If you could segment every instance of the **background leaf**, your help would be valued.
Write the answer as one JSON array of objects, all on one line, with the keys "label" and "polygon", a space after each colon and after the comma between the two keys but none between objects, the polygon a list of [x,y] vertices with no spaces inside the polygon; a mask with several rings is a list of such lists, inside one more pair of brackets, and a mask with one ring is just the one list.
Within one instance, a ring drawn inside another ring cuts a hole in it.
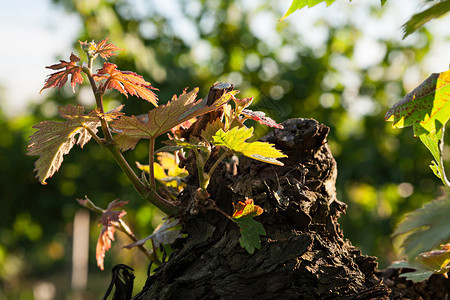
[{"label": "background leaf", "polygon": [[409,35],[417,30],[430,20],[441,17],[450,11],[450,0],[443,0],[439,1],[429,8],[411,17],[412,18],[403,25],[404,35],[404,39]]},{"label": "background leaf", "polygon": [[405,261],[394,262],[390,267],[390,268],[413,269],[414,271],[409,272],[401,274],[400,277],[404,277],[408,280],[412,280],[414,282],[420,282],[426,280],[432,275],[435,273],[433,271],[428,269],[423,266],[416,264],[410,264],[409,262]]},{"label": "background leaf", "polygon": [[285,14],[280,20],[283,20],[297,10],[298,10],[306,6],[311,7],[312,7],[322,2],[325,2],[327,5],[328,6],[332,4],[336,0],[294,0],[288,10]]},{"label": "background leaf", "polygon": [[427,203],[421,208],[407,214],[406,219],[398,225],[393,235],[394,236],[407,235],[401,246],[407,256],[411,260],[418,256],[421,253],[429,251],[437,246],[441,243],[446,242],[450,240],[450,228],[449,224],[450,206],[450,195],[448,190],[445,190],[445,194],[440,198],[431,202]]}]

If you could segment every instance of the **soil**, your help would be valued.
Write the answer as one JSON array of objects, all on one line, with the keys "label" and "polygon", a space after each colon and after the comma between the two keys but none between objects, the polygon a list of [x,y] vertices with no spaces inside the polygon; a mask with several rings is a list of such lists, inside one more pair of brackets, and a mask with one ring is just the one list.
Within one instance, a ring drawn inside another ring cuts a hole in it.
[{"label": "soil", "polygon": [[[364,255],[346,239],[337,220],[345,212],[347,205],[337,199],[335,188],[337,167],[326,140],[330,128],[314,120],[298,118],[283,122],[284,129],[276,129],[261,140],[274,144],[289,157],[283,160],[284,166],[276,166],[241,157],[238,165],[224,164],[215,171],[208,189],[210,196],[207,202],[199,202],[196,198],[196,168],[191,158],[185,163],[192,175],[188,181],[188,187],[178,198],[187,208],[181,219],[184,233],[188,236],[175,242],[172,246],[175,250],[164,264],[156,269],[154,274],[149,277],[141,292],[132,299],[339,299],[445,299],[450,290],[450,281],[441,275],[433,275],[427,282],[414,284],[398,276],[402,270],[388,269],[382,272],[377,270],[376,258]],[[262,237],[261,248],[251,255],[239,245],[240,232],[238,226],[216,210],[211,209],[211,201],[227,214],[232,214],[233,204],[250,198],[265,210],[256,220],[264,225],[267,235]]]}]

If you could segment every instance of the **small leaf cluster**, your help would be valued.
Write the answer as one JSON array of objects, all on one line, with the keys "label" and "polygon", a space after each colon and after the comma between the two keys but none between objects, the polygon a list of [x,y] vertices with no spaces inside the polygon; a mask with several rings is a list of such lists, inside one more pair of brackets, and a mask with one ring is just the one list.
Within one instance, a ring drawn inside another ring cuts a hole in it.
[{"label": "small leaf cluster", "polygon": [[[277,165],[284,165],[278,159],[287,157],[270,143],[246,141],[253,136],[253,128],[244,126],[245,120],[252,119],[265,125],[277,128],[283,128],[262,112],[247,110],[253,98],[239,99],[235,97],[237,91],[226,92],[211,103],[206,99],[198,99],[198,87],[175,96],[166,104],[158,106],[157,89],[139,75],[130,71],[120,71],[116,65],[106,60],[122,49],[105,41],[79,42],[86,56],[85,64],[77,55],[72,53],[68,62],[63,60],[46,68],[56,71],[48,76],[41,91],[48,88],[61,88],[70,80],[73,90],[87,78],[96,101],[96,107],[89,111],[81,105],[59,107],[59,115],[67,121],[45,121],[33,126],[37,130],[30,138],[27,154],[40,156],[35,163],[36,176],[43,185],[59,170],[65,157],[76,143],[82,148],[92,139],[111,153],[122,170],[140,195],[172,218],[159,227],[147,238],[139,239],[122,219],[126,213],[122,208],[128,202],[115,200],[104,209],[98,207],[89,199],[78,200],[80,204],[101,215],[100,224],[102,228],[97,244],[96,257],[99,268],[103,270],[105,253],[110,249],[116,228],[124,233],[134,242],[126,248],[137,247],[156,264],[161,263],[156,254],[156,248],[163,243],[171,244],[182,235],[177,228],[179,220],[175,219],[186,211],[186,204],[179,203],[176,198],[186,185],[184,179],[188,175],[186,169],[180,166],[180,159],[193,154],[197,166],[198,186],[194,203],[225,213],[216,207],[207,190],[211,176],[223,160],[233,155],[241,154],[257,160]],[[249,200],[244,204],[239,203],[233,217],[226,216],[241,227],[241,244],[250,254],[260,247],[260,235],[266,234],[263,226],[251,218],[262,213],[262,209]],[[135,96],[151,103],[156,106],[146,114],[139,116],[127,116],[122,112],[123,104],[110,112],[104,112],[103,97],[108,90],[116,90],[125,96]],[[137,169],[142,172],[139,176],[123,156],[124,151],[133,150],[138,142],[148,140],[148,164],[136,163]],[[155,138],[168,133],[167,146],[155,150]],[[93,63],[100,56],[104,61],[102,67],[94,72]],[[206,115],[215,116],[203,125],[202,120]],[[150,239],[152,248],[146,249],[144,243]],[[207,160],[212,161],[212,166],[206,169]],[[196,129],[197,133],[192,132],[191,127]]]}]

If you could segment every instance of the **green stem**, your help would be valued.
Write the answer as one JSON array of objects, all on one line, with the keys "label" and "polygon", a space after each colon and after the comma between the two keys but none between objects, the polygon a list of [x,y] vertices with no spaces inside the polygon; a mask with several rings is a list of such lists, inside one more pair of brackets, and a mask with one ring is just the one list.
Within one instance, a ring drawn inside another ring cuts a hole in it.
[{"label": "green stem", "polygon": [[194,149],[193,152],[195,153],[196,159],[197,170],[199,181],[199,187],[201,187],[205,191],[209,183],[209,179],[208,175],[204,173],[204,169],[205,161],[199,152],[200,150]]},{"label": "green stem", "polygon": [[154,171],[154,159],[155,143],[155,139],[153,138],[151,138],[149,144],[149,170],[150,182],[150,186],[152,189],[156,189],[156,185]]},{"label": "green stem", "polygon": [[173,202],[166,199],[162,197],[157,193],[155,189],[148,188],[146,193],[144,197],[144,199],[148,201],[165,213],[170,216],[175,216],[180,214],[181,213],[183,208],[177,205]]},{"label": "green stem", "polygon": [[[157,194],[155,189],[154,174],[151,173],[153,177],[153,187],[148,188],[139,178],[133,170],[117,147],[104,117],[102,116],[100,120],[105,140],[104,146],[111,152],[117,163],[129,179],[139,194],[145,199],[153,204],[165,213],[169,215],[175,215],[181,213],[181,208],[176,205],[176,204],[161,197]],[[97,107],[100,111],[101,114],[104,114],[103,99],[104,89],[99,89],[96,84],[91,72],[91,68],[84,67],[83,70],[89,79],[96,101]],[[153,164],[148,167],[152,168]]]},{"label": "green stem", "polygon": [[87,130],[98,144],[103,147],[104,143],[103,142],[90,127],[83,125],[83,128]]},{"label": "green stem", "polygon": [[444,164],[444,154],[443,156],[444,148],[444,139],[445,127],[443,127],[442,130],[442,136],[439,142],[439,145],[440,159],[439,163],[441,167],[441,178],[444,184],[448,187],[450,187],[450,182],[447,177],[446,174]]},{"label": "green stem", "polygon": [[[138,247],[147,257],[151,261],[158,266],[162,264],[158,257],[156,253],[156,251],[151,251],[144,247],[144,245],[138,245]],[[119,225],[117,228],[124,233],[134,242],[140,241],[139,240],[134,234],[129,227],[123,220],[119,219]],[[153,248],[153,243],[152,246]]]},{"label": "green stem", "polygon": [[211,168],[208,173],[208,177],[210,178],[214,172],[215,170],[227,155],[229,155],[231,152],[227,150],[217,159]]}]

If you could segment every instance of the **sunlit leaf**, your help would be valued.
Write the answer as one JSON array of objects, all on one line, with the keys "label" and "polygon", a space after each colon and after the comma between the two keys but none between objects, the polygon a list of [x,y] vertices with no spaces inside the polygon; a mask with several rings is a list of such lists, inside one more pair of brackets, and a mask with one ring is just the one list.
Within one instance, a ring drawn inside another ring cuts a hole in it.
[{"label": "sunlit leaf", "polygon": [[219,129],[224,129],[224,125],[220,119],[221,118],[217,118],[217,119],[207,124],[203,130],[201,132],[201,137],[205,139],[207,141],[212,141],[213,139],[213,137]]},{"label": "sunlit leaf", "polygon": [[435,273],[442,274],[446,274],[448,271],[447,265],[449,264],[450,260],[450,255],[449,244],[444,244],[446,245],[441,245],[441,250],[434,250],[420,254],[417,259],[422,264],[435,271]]},{"label": "sunlit leaf", "polygon": [[437,2],[427,9],[411,17],[412,18],[403,25],[404,35],[404,39],[409,35],[417,30],[429,21],[433,19],[438,18],[446,14],[450,11],[450,0],[443,0]]},{"label": "sunlit leaf", "polygon": [[95,41],[89,42],[83,42],[79,41],[80,44],[83,50],[88,53],[95,58],[99,54],[102,58],[106,59],[111,56],[116,55],[114,51],[125,50],[120,48],[119,48],[112,44],[108,43],[107,42],[108,38],[107,38],[97,43],[93,42]]},{"label": "sunlit leaf", "polygon": [[[54,174],[59,168],[63,161],[63,156],[68,153],[76,143],[82,148],[92,137],[88,129],[95,133],[97,132],[97,127],[100,126],[99,117],[101,114],[96,110],[91,111],[88,115],[83,115],[85,108],[79,105],[75,107],[69,104],[65,107],[59,106],[59,115],[68,120],[64,122],[50,121],[44,121],[32,127],[38,129],[30,138],[27,155],[40,155],[35,164],[35,171],[37,171],[37,177],[42,184],[46,184],[46,180]],[[121,115],[119,111],[115,111],[110,115],[108,115],[108,119],[112,119]],[[78,140],[74,139],[78,133]]]},{"label": "sunlit leaf", "polygon": [[154,246],[158,247],[162,244],[167,245],[172,244],[177,239],[183,237],[179,229],[175,229],[179,223],[179,219],[169,219],[162,224],[158,225],[152,234],[147,237],[136,242],[123,247],[129,249],[137,246],[144,245],[147,240],[152,239]]},{"label": "sunlit leaf", "polygon": [[284,129],[282,125],[277,123],[272,119],[271,118],[266,116],[264,112],[260,111],[254,111],[245,109],[243,110],[242,110],[241,114],[248,118],[250,118],[260,123],[260,124],[280,129]]},{"label": "sunlit leaf", "polygon": [[311,7],[323,2],[328,6],[337,0],[293,0],[288,10],[285,14],[280,20],[283,20],[297,10],[298,10],[306,6]]},{"label": "sunlit leaf", "polygon": [[435,248],[440,244],[450,240],[450,227],[448,222],[450,213],[450,195],[446,189],[444,196],[431,202],[427,203],[421,208],[407,214],[405,220],[400,223],[393,234],[394,236],[405,235],[405,237],[401,246],[407,256],[411,260],[418,256],[421,253],[427,252],[431,249]]},{"label": "sunlit leaf", "polygon": [[385,120],[393,121],[393,128],[401,128],[413,125],[414,135],[419,137],[432,154],[435,160],[430,166],[434,173],[445,183],[445,173],[441,158],[443,146],[443,133],[445,125],[450,117],[450,70],[440,73],[434,73],[415,89],[392,107],[388,111],[385,116]]},{"label": "sunlit leaf", "polygon": [[70,74],[71,78],[71,85],[73,90],[77,83],[81,84],[83,82],[83,78],[81,74],[82,70],[82,67],[75,64],[80,61],[80,58],[72,53],[70,57],[70,62],[65,61],[60,59],[60,63],[45,67],[54,70],[62,70],[57,72],[50,74],[46,80],[44,86],[40,92],[45,89],[55,87],[61,88],[67,81]]},{"label": "sunlit leaf", "polygon": [[254,217],[259,215],[263,213],[263,209],[259,206],[254,204],[254,203],[253,199],[248,199],[243,202],[239,201],[235,206],[234,212],[232,216],[232,217],[236,219],[244,217]]},{"label": "sunlit leaf", "polygon": [[156,106],[157,106],[157,95],[151,90],[157,90],[156,88],[152,87],[150,83],[144,80],[143,77],[133,72],[127,71],[121,71],[117,69],[117,65],[111,63],[105,62],[102,68],[97,71],[97,74],[92,75],[96,81],[106,80],[103,87],[109,89],[115,89],[127,97],[128,97],[128,94],[136,96],[146,100]]},{"label": "sunlit leaf", "polygon": [[[180,168],[173,154],[165,152],[157,153],[157,158],[158,162],[154,162],[154,177],[161,182],[169,186],[177,187],[181,185],[181,179],[187,176],[188,174],[185,168]],[[139,169],[149,173],[149,166],[136,163]]]},{"label": "sunlit leaf", "polygon": [[96,250],[96,258],[98,267],[102,270],[104,270],[104,258],[106,253],[111,247],[111,243],[114,239],[115,228],[118,224],[119,220],[127,213],[124,210],[118,211],[115,209],[119,209],[129,202],[127,201],[118,201],[117,199],[112,201],[102,215],[99,221],[99,225],[103,226],[97,243]]},{"label": "sunlit leaf", "polygon": [[444,127],[450,116],[450,70],[440,73],[434,73],[427,78],[424,82],[389,109],[385,116],[386,121],[393,121],[393,128],[401,128],[413,125],[415,137],[432,132],[437,132],[440,128]]},{"label": "sunlit leaf", "polygon": [[431,132],[427,134],[423,134],[419,136],[419,137],[422,142],[428,149],[431,153],[434,159],[430,167],[435,175],[442,180],[445,185],[445,171],[442,158],[441,160],[443,145],[440,143],[443,143],[442,137],[443,137],[443,127],[436,132]]},{"label": "sunlit leaf", "polygon": [[226,93],[211,105],[207,105],[207,99],[200,100],[196,101],[196,97],[198,92],[198,87],[187,94],[185,90],[179,97],[174,96],[166,105],[159,106],[151,110],[148,114],[148,121],[144,123],[134,116],[130,117],[124,116],[114,122],[111,126],[121,133],[116,137],[116,142],[123,151],[134,148],[137,142],[141,139],[152,139],[168,131],[172,128],[194,117],[208,113],[219,108],[225,104],[231,99],[233,92]]},{"label": "sunlit leaf", "polygon": [[235,127],[225,133],[221,128],[213,137],[214,141],[212,142],[217,146],[224,146],[233,151],[234,152],[240,153],[251,158],[265,162],[282,166],[284,164],[276,159],[279,158],[288,157],[279,150],[273,147],[275,145],[265,142],[257,142],[247,143],[246,140],[253,136],[253,127],[248,128],[244,127],[239,128]]}]

